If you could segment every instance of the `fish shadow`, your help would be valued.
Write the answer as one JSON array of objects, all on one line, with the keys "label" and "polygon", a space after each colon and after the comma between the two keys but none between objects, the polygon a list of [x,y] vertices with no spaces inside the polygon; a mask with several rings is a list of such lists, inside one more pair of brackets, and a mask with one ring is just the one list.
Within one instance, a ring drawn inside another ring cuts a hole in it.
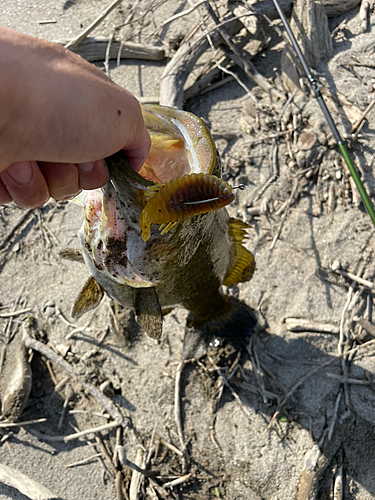
[{"label": "fish shadow", "polygon": [[[329,498],[332,487],[334,471],[343,465],[346,477],[344,495],[350,497],[349,484],[351,478],[375,496],[375,485],[372,472],[375,467],[375,418],[374,414],[375,394],[372,388],[375,372],[375,366],[370,371],[365,360],[370,356],[366,348],[360,349],[348,367],[348,378],[362,381],[363,385],[352,383],[348,384],[349,404],[345,405],[344,386],[341,380],[341,358],[330,354],[316,346],[327,334],[305,332],[302,338],[290,339],[289,335],[282,336],[257,333],[240,347],[238,341],[226,340],[218,346],[209,348],[207,353],[200,357],[199,366],[192,364],[186,368],[181,379],[181,397],[185,399],[197,381],[196,370],[200,370],[203,378],[213,378],[212,388],[222,374],[225,378],[224,391],[216,409],[216,413],[235,400],[246,408],[250,408],[263,418],[265,430],[271,444],[271,435],[276,433],[279,444],[282,448],[293,447],[290,440],[291,430],[297,426],[308,431],[312,439],[320,448],[327,459],[326,465],[315,473],[319,482],[317,498]],[[332,440],[327,443],[325,436],[333,428]],[[246,440],[248,423],[244,422],[243,439]],[[237,359],[236,375],[229,371]],[[202,364],[208,369],[202,372]],[[366,455],[366,463],[360,458]],[[221,375],[212,366],[220,369]],[[331,423],[336,418],[336,424]]]}]

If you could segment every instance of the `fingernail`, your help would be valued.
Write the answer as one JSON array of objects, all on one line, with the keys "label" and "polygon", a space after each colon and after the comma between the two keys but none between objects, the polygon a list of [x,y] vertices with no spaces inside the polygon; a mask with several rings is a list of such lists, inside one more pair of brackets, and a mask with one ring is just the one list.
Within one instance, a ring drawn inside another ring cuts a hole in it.
[{"label": "fingernail", "polygon": [[32,166],[30,162],[24,161],[26,162],[20,162],[14,163],[8,167],[5,171],[13,181],[21,185],[27,185],[31,180],[33,175],[33,171]]},{"label": "fingernail", "polygon": [[80,190],[76,192],[75,193],[66,195],[59,200],[60,201],[66,201],[71,200],[77,197],[81,192],[81,190]]},{"label": "fingernail", "polygon": [[89,172],[93,170],[96,162],[88,162],[84,163],[78,163],[78,168],[83,171],[85,172]]}]

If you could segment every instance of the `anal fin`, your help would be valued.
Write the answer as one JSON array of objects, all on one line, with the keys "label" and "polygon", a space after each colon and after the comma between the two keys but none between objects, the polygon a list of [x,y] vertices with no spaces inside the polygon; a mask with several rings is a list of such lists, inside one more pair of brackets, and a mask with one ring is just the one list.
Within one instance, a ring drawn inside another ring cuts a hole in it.
[{"label": "anal fin", "polygon": [[155,288],[151,287],[149,288],[139,288],[136,290],[134,307],[138,322],[145,331],[149,337],[159,340],[162,334],[162,311]]}]

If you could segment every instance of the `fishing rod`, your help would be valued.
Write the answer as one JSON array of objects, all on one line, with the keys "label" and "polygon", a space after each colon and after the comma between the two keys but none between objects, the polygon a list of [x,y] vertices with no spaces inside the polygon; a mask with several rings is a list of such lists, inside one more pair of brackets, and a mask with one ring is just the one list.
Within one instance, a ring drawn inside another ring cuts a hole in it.
[{"label": "fishing rod", "polygon": [[359,176],[359,174],[351,158],[345,143],[342,139],[323,98],[317,81],[311,73],[303,54],[284,14],[279,4],[278,0],[273,0],[275,6],[292,44],[300,61],[309,82],[311,88],[317,100],[321,110],[328,124],[334,138],[347,165],[357,187],[363,202],[367,210],[375,227],[375,212],[374,207],[369,197]]}]

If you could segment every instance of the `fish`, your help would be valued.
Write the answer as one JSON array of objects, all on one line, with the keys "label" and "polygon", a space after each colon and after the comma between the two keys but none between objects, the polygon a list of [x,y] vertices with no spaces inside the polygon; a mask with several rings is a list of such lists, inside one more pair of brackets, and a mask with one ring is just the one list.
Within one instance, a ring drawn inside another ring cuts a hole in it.
[{"label": "fish", "polygon": [[73,305],[71,315],[76,318],[98,306],[105,293],[120,304],[134,310],[138,323],[151,338],[159,339],[162,334],[163,314],[177,306],[184,306],[189,312],[187,326],[205,336],[226,337],[250,335],[257,321],[251,309],[244,303],[224,293],[222,285],[231,286],[250,280],[255,270],[254,256],[244,246],[249,226],[242,221],[229,216],[226,206],[234,200],[233,187],[221,179],[221,161],[213,139],[203,120],[189,112],[156,105],[143,105],[143,117],[151,138],[151,150],[138,174],[133,170],[123,150],[106,159],[110,175],[110,181],[101,189],[85,192],[80,200],[84,208],[84,221],[79,231],[82,256],[90,274]]}]

